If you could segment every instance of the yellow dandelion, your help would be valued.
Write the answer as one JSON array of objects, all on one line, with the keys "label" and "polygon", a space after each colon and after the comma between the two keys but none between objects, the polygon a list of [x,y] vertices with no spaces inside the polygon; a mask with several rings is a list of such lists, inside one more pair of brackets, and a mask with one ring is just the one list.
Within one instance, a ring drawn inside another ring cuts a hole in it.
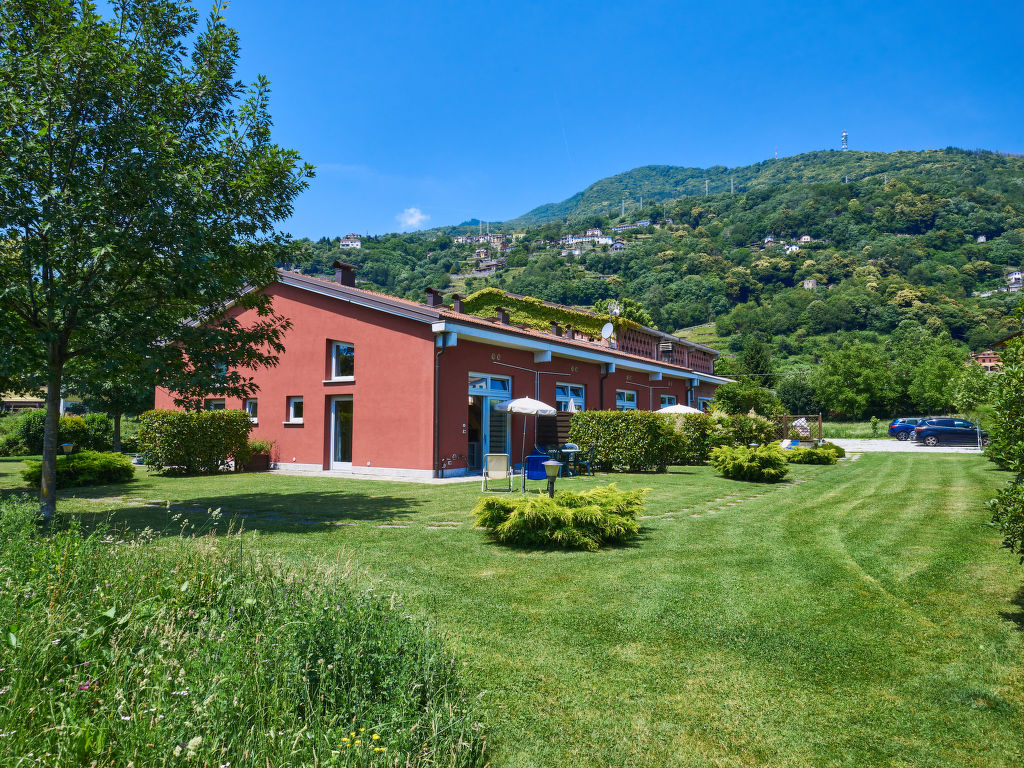
[{"label": "yellow dandelion", "polygon": [[359,727],[359,732],[361,733],[365,731],[366,730],[365,727],[361,727],[360,729]]},{"label": "yellow dandelion", "polygon": [[378,740],[379,740],[380,736],[377,734],[373,734],[371,738],[375,741]]},{"label": "yellow dandelion", "polygon": [[351,732],[350,735],[353,739],[356,735],[356,733],[355,732]]}]

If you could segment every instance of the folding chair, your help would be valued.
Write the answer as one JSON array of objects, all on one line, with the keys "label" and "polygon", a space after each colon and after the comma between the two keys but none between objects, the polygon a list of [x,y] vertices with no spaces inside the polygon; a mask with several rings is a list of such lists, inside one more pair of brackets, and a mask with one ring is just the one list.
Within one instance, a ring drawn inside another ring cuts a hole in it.
[{"label": "folding chair", "polygon": [[[509,454],[485,454],[484,461],[481,492],[512,492],[512,472]],[[492,481],[500,481],[505,488],[492,489],[488,484]]]}]

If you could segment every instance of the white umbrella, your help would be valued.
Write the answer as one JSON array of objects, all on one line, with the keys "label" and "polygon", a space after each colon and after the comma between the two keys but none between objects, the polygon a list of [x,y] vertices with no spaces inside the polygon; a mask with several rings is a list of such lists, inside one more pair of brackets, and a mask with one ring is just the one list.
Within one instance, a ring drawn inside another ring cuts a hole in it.
[{"label": "white umbrella", "polygon": [[[497,406],[498,409],[506,411],[509,413],[517,413],[527,415],[553,415],[557,413],[556,409],[541,401],[530,398],[518,398]],[[521,459],[521,465],[525,464],[525,443],[526,421],[524,417],[523,432],[523,437]],[[525,476],[525,466],[524,467],[524,478]]]},{"label": "white umbrella", "polygon": [[695,414],[704,413],[701,410],[684,405],[672,405],[661,408],[655,412],[666,414]]}]

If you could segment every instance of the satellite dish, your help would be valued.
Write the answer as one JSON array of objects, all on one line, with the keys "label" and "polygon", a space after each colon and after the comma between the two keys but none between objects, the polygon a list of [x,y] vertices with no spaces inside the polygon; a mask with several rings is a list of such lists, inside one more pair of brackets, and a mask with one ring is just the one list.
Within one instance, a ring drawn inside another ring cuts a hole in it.
[{"label": "satellite dish", "polygon": [[620,313],[620,309],[616,301],[612,301],[609,305],[609,312],[611,316],[618,316]]},{"label": "satellite dish", "polygon": [[603,325],[601,333],[602,339],[608,339],[614,332],[614,328],[613,324],[609,322]]}]

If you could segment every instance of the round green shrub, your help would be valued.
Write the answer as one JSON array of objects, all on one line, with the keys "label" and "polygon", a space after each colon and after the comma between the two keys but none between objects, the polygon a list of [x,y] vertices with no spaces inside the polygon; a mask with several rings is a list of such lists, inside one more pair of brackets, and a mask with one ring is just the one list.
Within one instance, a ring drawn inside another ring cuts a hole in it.
[{"label": "round green shrub", "polygon": [[[30,412],[21,418],[14,432],[25,447],[28,454],[42,454],[43,446],[46,410],[38,409]],[[58,427],[57,444],[72,443],[79,448],[92,448],[89,425],[84,417],[72,415],[63,415],[59,417]]]},{"label": "round green shrub", "polygon": [[18,434],[11,433],[0,435],[0,457],[20,456],[29,453],[26,447],[22,442]]},{"label": "round green shrub", "polygon": [[789,473],[790,468],[784,451],[776,445],[763,445],[753,449],[739,446],[724,446],[714,449],[710,456],[709,463],[725,477],[732,479],[759,482],[780,482]]},{"label": "round green shrub", "polygon": [[787,460],[792,464],[825,465],[830,465],[834,464],[838,461],[838,457],[834,452],[818,448],[802,447],[784,450]]},{"label": "round green shrub", "polygon": [[[135,470],[130,459],[122,453],[83,451],[69,456],[58,456],[56,463],[56,484],[58,488],[65,488],[126,482],[133,479]],[[26,468],[21,473],[24,480],[33,485],[39,485],[41,478],[41,461],[26,461]]]},{"label": "round green shrub", "polygon": [[473,511],[478,525],[487,529],[492,538],[502,543],[523,546],[547,546],[594,551],[607,544],[621,542],[633,537],[639,532],[638,516],[643,510],[647,489],[622,491],[611,485],[580,493],[561,491],[552,499],[545,495],[534,495],[523,497],[481,497]]}]

